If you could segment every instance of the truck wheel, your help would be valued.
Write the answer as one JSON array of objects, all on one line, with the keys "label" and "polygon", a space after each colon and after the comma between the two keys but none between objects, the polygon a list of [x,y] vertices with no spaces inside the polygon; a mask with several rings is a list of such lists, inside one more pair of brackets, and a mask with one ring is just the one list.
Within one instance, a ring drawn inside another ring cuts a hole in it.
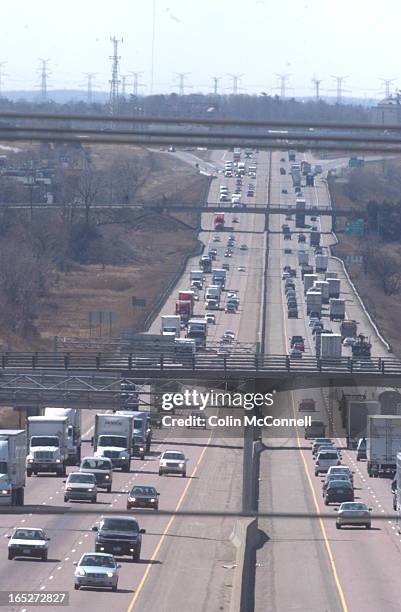
[{"label": "truck wheel", "polygon": [[96,503],[97,501],[97,497],[93,497],[95,498],[92,498],[91,503]]},{"label": "truck wheel", "polygon": [[112,588],[112,592],[116,592],[117,590],[117,585],[113,585]]},{"label": "truck wheel", "polygon": [[12,553],[12,552],[9,551],[8,554],[8,560],[13,560],[14,558],[14,557]]},{"label": "truck wheel", "polygon": [[182,475],[183,478],[186,478],[186,472],[183,472]]},{"label": "truck wheel", "polygon": [[327,506],[329,503],[326,497],[324,500],[324,504]]},{"label": "truck wheel", "polygon": [[77,584],[74,584],[74,588],[75,590],[79,590],[80,588],[81,587]]},{"label": "truck wheel", "polygon": [[371,524],[370,523],[365,525],[366,529],[371,529]]},{"label": "truck wheel", "polygon": [[162,470],[160,468],[159,470],[159,476],[162,476],[163,474]]},{"label": "truck wheel", "polygon": [[36,477],[38,474],[38,469],[36,468],[33,469],[33,473]]},{"label": "truck wheel", "polygon": [[111,493],[112,489],[112,486],[110,485],[106,488],[106,492]]},{"label": "truck wheel", "polygon": [[68,502],[68,499],[65,495],[64,498],[64,502]]},{"label": "truck wheel", "polygon": [[140,559],[140,549],[139,551],[135,551],[133,554],[133,561],[139,561]]},{"label": "truck wheel", "polygon": [[141,461],[144,461],[145,457],[144,455],[141,455],[140,459],[141,457]]},{"label": "truck wheel", "polygon": [[42,559],[43,561],[47,561],[48,557],[48,551],[46,551],[42,553]]},{"label": "truck wheel", "polygon": [[341,529],[341,525],[337,523],[336,524],[336,529]]},{"label": "truck wheel", "polygon": [[130,470],[130,466],[129,464],[127,465],[122,466],[122,472],[128,473]]},{"label": "truck wheel", "polygon": [[32,475],[32,470],[27,470],[26,473],[27,477],[31,477]]}]

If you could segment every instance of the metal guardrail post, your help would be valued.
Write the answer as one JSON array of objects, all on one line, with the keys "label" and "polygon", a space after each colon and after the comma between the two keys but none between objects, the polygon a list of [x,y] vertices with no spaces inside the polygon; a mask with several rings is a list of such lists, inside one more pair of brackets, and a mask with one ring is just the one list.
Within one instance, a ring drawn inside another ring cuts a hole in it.
[{"label": "metal guardrail post", "polygon": [[6,367],[7,359],[5,354],[3,354],[2,357],[2,369],[5,369]]},{"label": "metal guardrail post", "polygon": [[317,360],[318,369],[320,373],[322,370],[322,361],[319,357]]},{"label": "metal guardrail post", "polygon": [[96,357],[96,370],[100,370],[101,359],[101,355],[99,354],[97,354]]},{"label": "metal guardrail post", "polygon": [[65,354],[63,359],[64,363],[64,369],[67,370],[68,370],[69,360],[69,354]]},{"label": "metal guardrail post", "polygon": [[381,360],[381,373],[384,374],[385,372],[385,360]]},{"label": "metal guardrail post", "polygon": [[224,371],[228,370],[227,369],[227,358],[224,354],[223,359],[223,363]]},{"label": "metal guardrail post", "polygon": [[37,358],[37,353],[36,353],[32,355],[31,364],[32,362],[32,369],[35,369],[36,368]]},{"label": "metal guardrail post", "polygon": [[192,354],[192,370],[195,371],[196,367],[196,355],[194,354]]},{"label": "metal guardrail post", "polygon": [[129,353],[128,358],[128,368],[130,372],[132,369],[132,353]]},{"label": "metal guardrail post", "polygon": [[290,358],[287,354],[286,359],[286,368],[289,373],[290,370]]},{"label": "metal guardrail post", "polygon": [[160,369],[163,370],[164,368],[164,355],[162,352],[160,355]]},{"label": "metal guardrail post", "polygon": [[254,356],[254,366],[256,371],[260,370],[259,369],[259,355],[256,353]]}]

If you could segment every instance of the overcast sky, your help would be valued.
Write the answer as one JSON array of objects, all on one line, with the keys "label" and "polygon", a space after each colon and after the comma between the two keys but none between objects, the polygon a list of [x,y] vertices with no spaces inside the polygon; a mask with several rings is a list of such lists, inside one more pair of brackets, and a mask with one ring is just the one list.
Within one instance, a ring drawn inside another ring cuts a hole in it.
[{"label": "overcast sky", "polygon": [[[397,0],[228,0],[154,0],[155,8],[154,77],[154,92],[178,90],[176,72],[188,72],[186,92],[211,91],[213,75],[222,77],[219,83],[220,91],[228,93],[232,88],[232,80],[227,73],[244,74],[239,84],[248,92],[279,93],[277,73],[290,73],[288,95],[311,95],[313,75],[322,80],[320,91],[324,94],[335,87],[334,75],[349,76],[344,85],[356,97],[380,97],[380,77],[396,79],[392,87],[401,86],[400,46],[401,2]],[[110,74],[111,35],[124,39],[119,50],[121,57],[121,74],[143,70],[141,92],[150,93],[152,50],[153,0],[67,0],[3,0],[0,27],[0,62],[7,62],[3,67],[3,89],[32,89],[39,84],[39,58],[49,59],[49,88],[85,88],[85,72],[97,73],[94,82],[95,89],[108,90]]]}]

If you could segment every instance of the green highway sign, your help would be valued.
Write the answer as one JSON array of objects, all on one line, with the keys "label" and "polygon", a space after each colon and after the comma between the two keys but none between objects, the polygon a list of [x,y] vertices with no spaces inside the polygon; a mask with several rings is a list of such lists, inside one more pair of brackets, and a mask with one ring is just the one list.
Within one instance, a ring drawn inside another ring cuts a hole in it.
[{"label": "green highway sign", "polygon": [[358,220],[351,221],[347,221],[345,224],[345,233],[351,235],[363,235],[364,233],[364,220],[362,219],[356,219]]}]

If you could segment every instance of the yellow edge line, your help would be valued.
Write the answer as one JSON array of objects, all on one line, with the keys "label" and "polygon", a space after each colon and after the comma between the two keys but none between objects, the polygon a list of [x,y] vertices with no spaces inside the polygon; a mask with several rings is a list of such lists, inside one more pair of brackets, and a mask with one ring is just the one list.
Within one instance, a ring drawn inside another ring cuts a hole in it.
[{"label": "yellow edge line", "polygon": [[[338,575],[331,547],[328,538],[325,526],[322,518],[319,518],[319,523],[323,537],[335,583],[342,606],[343,612],[348,612],[348,608],[340,581]],[[314,504],[317,512],[319,514],[320,510],[306,460],[303,452],[301,449],[301,441],[297,424],[296,426],[297,442],[303,463],[303,466],[312,495]],[[287,320],[285,316],[284,299],[284,293],[281,283],[281,298],[283,317],[283,331],[286,350],[288,350],[289,345],[289,341],[287,333]],[[293,392],[290,392],[292,405],[293,417],[296,418],[295,402]],[[281,269],[280,271],[280,279],[281,277]]]},{"label": "yellow edge line", "polygon": [[[146,570],[130,603],[127,612],[132,612],[133,609],[143,587],[148,577],[152,567],[152,563],[156,558],[165,539],[176,517],[174,514],[170,518],[162,534],[150,559],[150,563],[147,564]],[[200,464],[209,445],[213,434],[212,433],[202,451],[194,469],[179,499],[174,511],[178,512],[183,502]]]}]

